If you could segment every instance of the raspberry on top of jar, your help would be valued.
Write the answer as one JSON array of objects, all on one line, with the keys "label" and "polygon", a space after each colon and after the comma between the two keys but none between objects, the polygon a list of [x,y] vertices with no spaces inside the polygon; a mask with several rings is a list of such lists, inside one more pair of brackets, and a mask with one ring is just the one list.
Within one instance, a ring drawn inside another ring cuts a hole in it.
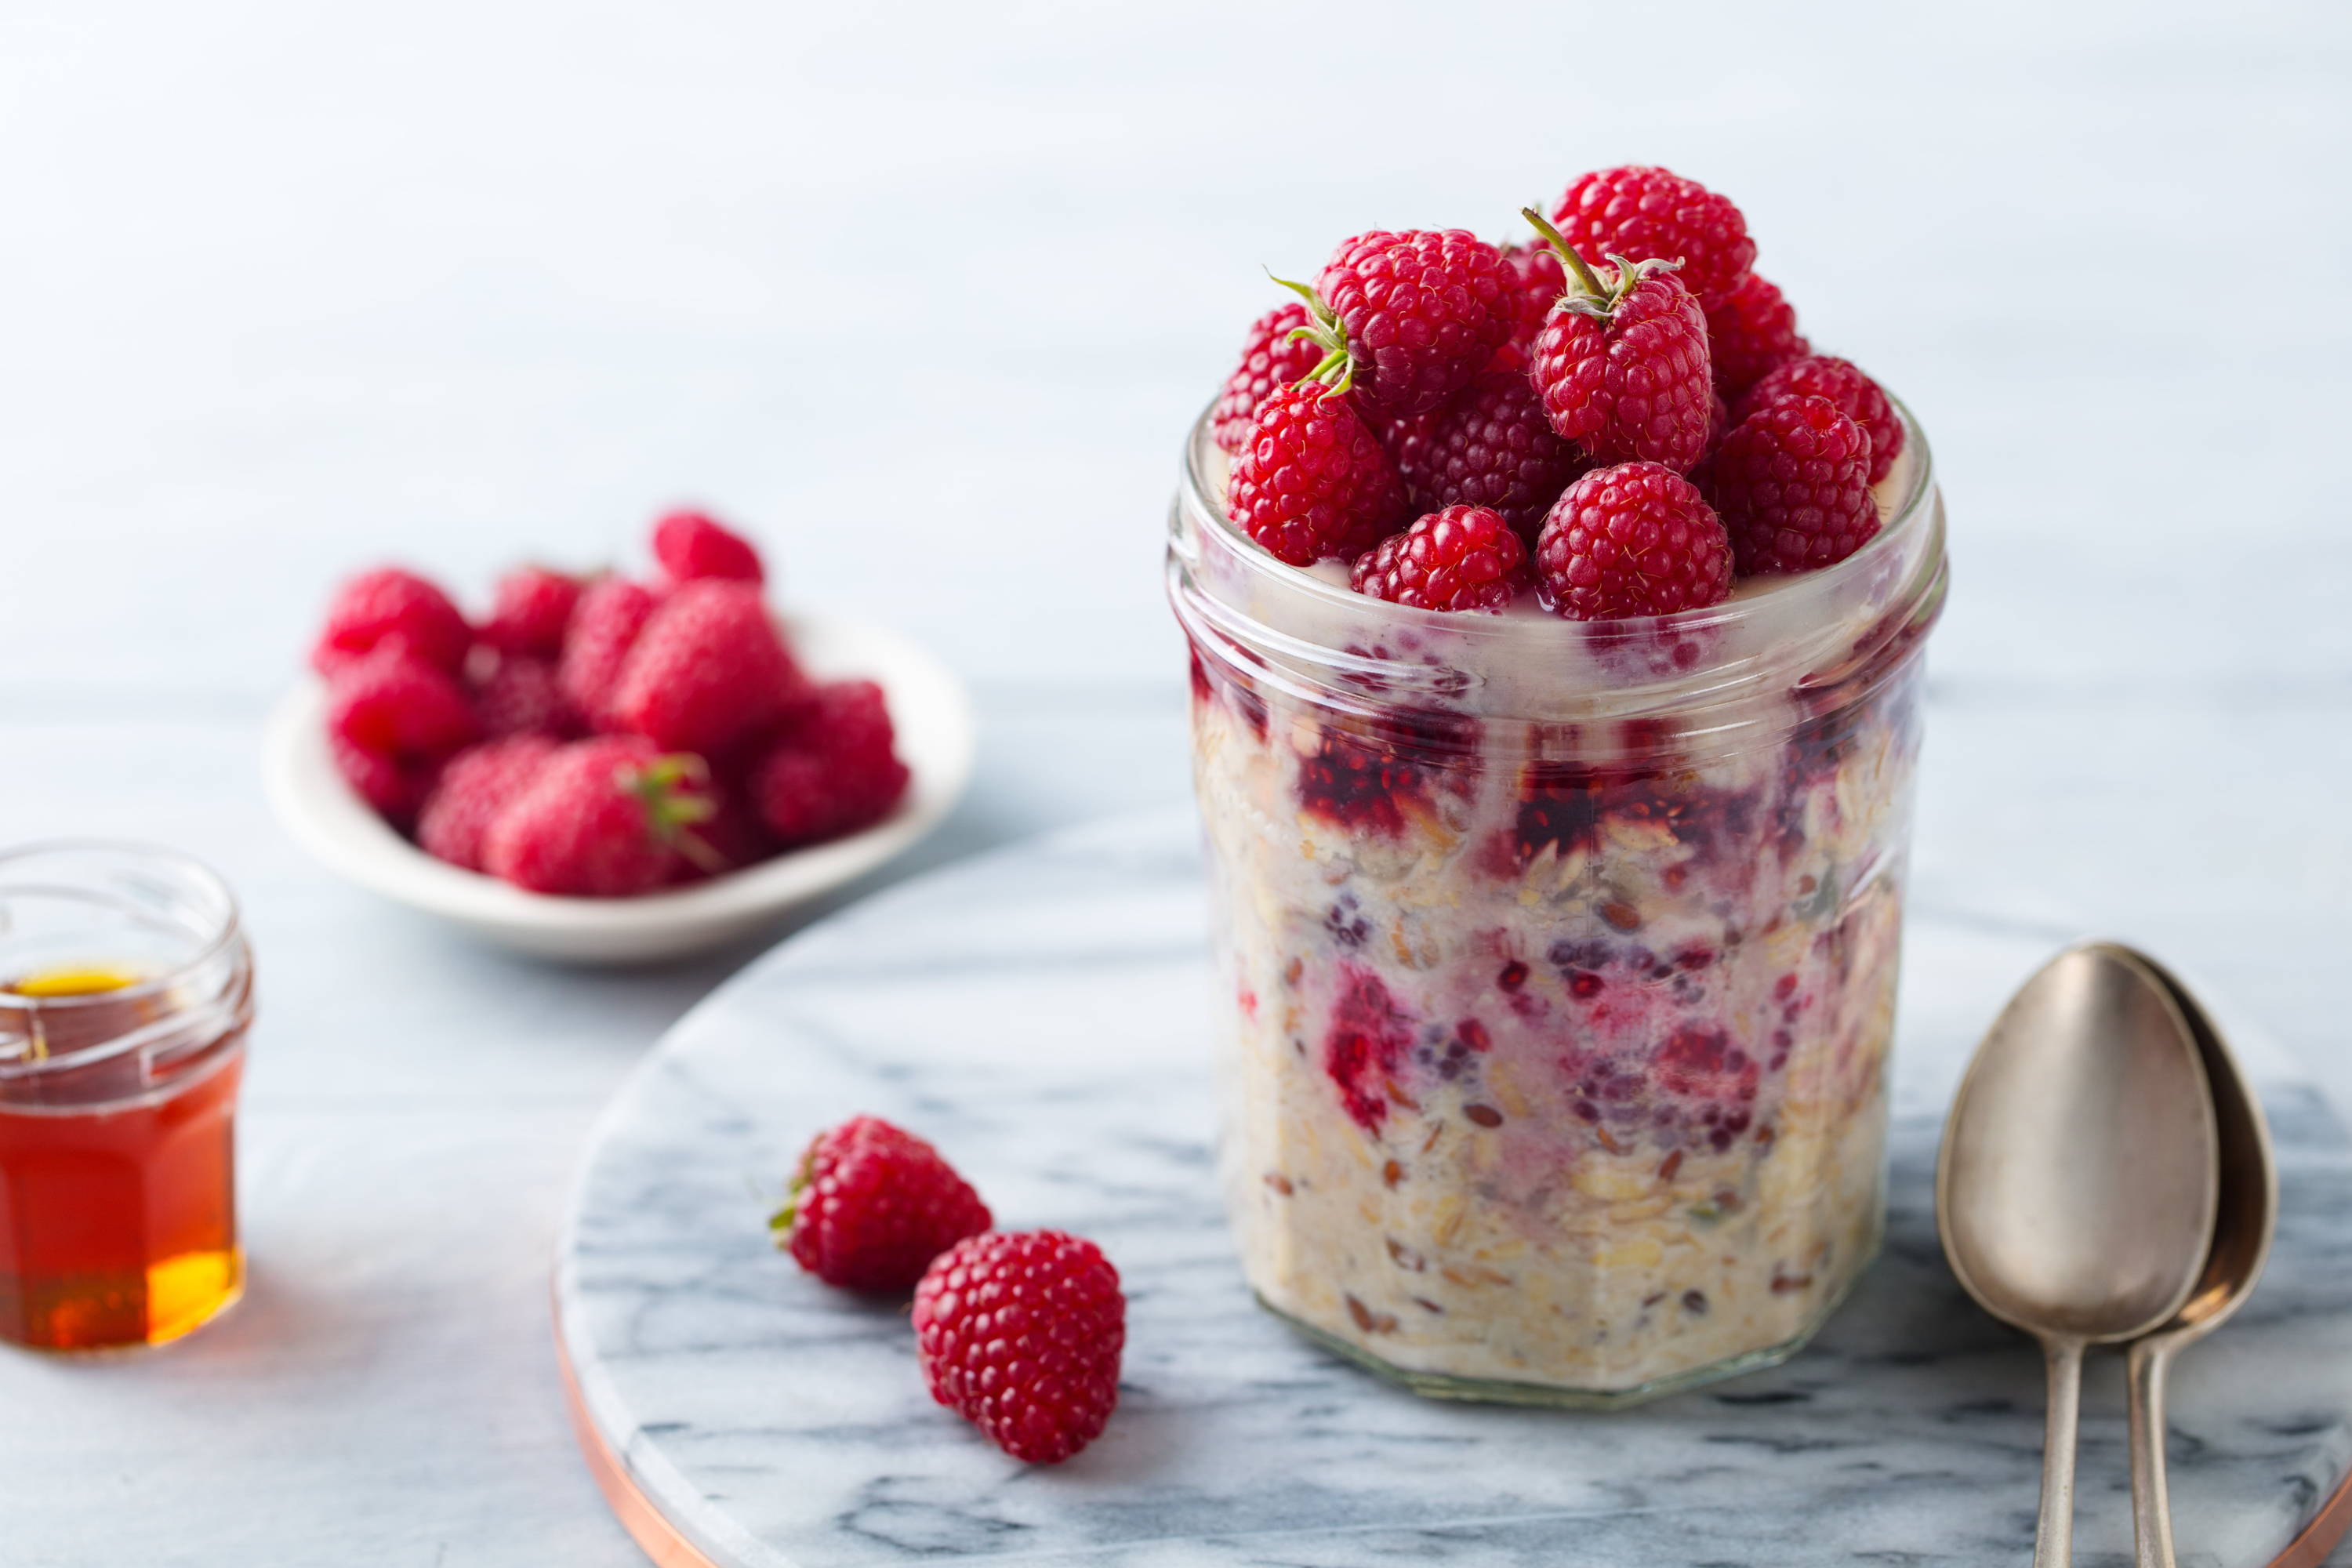
[{"label": "raspberry on top of jar", "polygon": [[1523,208],[1537,238],[1500,247],[1461,230],[1366,233],[1341,242],[1313,285],[1285,283],[1301,297],[1255,321],[1214,411],[1214,440],[1232,459],[1223,499],[1228,517],[1254,541],[1290,565],[1345,562],[1355,591],[1417,608],[1495,614],[1524,602],[1578,621],[1653,616],[1722,604],[1740,579],[1816,569],[1845,560],[1879,532],[1891,500],[1873,494],[1900,457],[1906,431],[1885,392],[1847,360],[1813,355],[1782,292],[1751,269],[1757,248],[1736,205],[1667,170],[1634,166],[1582,176],[1546,216]]},{"label": "raspberry on top of jar", "polygon": [[1192,646],[1195,776],[1216,886],[1214,942],[1231,988],[1221,1164],[1245,1273],[1263,1300],[1333,1346],[1415,1386],[1503,1397],[1620,1404],[1790,1352],[1833,1307],[1875,1247],[1920,646],[1942,597],[1941,518],[1916,434],[1889,397],[1849,362],[1814,355],[1731,203],[1665,170],[1631,166],[1583,177],[1507,248],[1460,232],[1373,231],[1345,241],[1298,300],[1262,318],[1192,449],[1171,552],[1171,590]]}]

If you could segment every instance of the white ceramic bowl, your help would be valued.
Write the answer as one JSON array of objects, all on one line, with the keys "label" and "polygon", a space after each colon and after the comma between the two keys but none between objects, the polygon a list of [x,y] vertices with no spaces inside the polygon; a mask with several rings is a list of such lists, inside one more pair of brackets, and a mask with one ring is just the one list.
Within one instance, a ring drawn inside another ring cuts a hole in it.
[{"label": "white ceramic bowl", "polygon": [[794,615],[783,620],[800,661],[819,678],[872,678],[885,689],[896,729],[898,749],[912,775],[908,795],[889,819],[850,837],[790,852],[752,867],[677,890],[625,899],[563,898],[535,894],[430,858],[383,822],[342,780],[325,741],[323,682],[310,678],[281,700],[267,725],[263,761],[266,789],[275,816],[303,847],[334,871],[378,894],[446,920],[488,941],[536,956],[584,963],[645,963],[710,948],[772,923],[795,908],[872,869],[913,845],[943,819],[969,782],[975,743],[971,703],[959,680],[925,650],[894,634],[866,626]]}]

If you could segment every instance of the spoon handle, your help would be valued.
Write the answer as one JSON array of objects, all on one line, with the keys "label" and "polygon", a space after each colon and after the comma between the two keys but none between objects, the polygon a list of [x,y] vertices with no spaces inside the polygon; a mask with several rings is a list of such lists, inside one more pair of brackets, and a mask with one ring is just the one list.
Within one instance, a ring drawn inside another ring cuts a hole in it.
[{"label": "spoon handle", "polygon": [[2166,1467],[2165,1384],[2173,1346],[2164,1335],[2143,1339],[2131,1346],[2128,1360],[2130,1468],[2137,1568],[2175,1568]]},{"label": "spoon handle", "polygon": [[2054,1338],[2044,1341],[2048,1389],[2044,1461],[2040,1510],[2033,1568],[2070,1568],[2079,1397],[2084,1345],[2081,1340]]}]

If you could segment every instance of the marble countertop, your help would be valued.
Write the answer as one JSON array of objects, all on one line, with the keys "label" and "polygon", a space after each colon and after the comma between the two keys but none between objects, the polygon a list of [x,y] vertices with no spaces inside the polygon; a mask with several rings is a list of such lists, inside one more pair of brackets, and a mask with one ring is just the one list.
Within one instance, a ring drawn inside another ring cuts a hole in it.
[{"label": "marble countertop", "polygon": [[[1190,810],[1120,817],[1021,843],[888,891],[760,961],[680,1022],[600,1118],[558,1252],[558,1329],[593,1430],[667,1527],[725,1568],[877,1568],[883,1564],[1095,1564],[1104,1568],[1348,1568],[1389,1561],[1484,1568],[1558,1563],[1771,1564],[1778,1568],[2021,1563],[2032,1555],[2044,1405],[2039,1350],[1977,1309],[1948,1269],[1935,1234],[1932,1185],[1943,1111],[1996,998],[2047,956],[2038,936],[1917,912],[1906,931],[1901,1043],[1891,1066],[1887,1235],[1878,1260],[1816,1338],[1787,1363],[1613,1415],[1456,1405],[1392,1389],[1308,1342],[1255,1306],[1238,1268],[1213,1170],[1210,1052],[1221,1004],[1204,931],[1202,847]],[[1097,1241],[1118,1268],[1129,1305],[1118,1410],[1098,1443],[1051,1470],[1020,1467],[929,1401],[915,1368],[903,1304],[829,1289],[777,1252],[765,1228],[774,1171],[815,1130],[863,1110],[923,1130],[985,1194],[1002,1226],[1057,1226]],[[2265,1102],[2281,1166],[2278,1243],[2245,1310],[2181,1364],[2170,1398],[2171,1489],[2181,1560],[2199,1568],[2265,1568],[2352,1466],[2352,1139],[2259,1029],[2239,1026],[2231,1047]],[[2100,1352],[2085,1369],[2074,1562],[2115,1568],[2132,1560],[2122,1357]]]},{"label": "marble countertop", "polygon": [[[1738,196],[1814,339],[1882,374],[1924,419],[1952,508],[1956,591],[1935,647],[1915,885],[1920,908],[2048,941],[2095,929],[2142,942],[2221,990],[2352,1105],[2341,957],[2352,940],[2352,624],[2336,430],[2352,397],[2352,246],[2334,188],[2352,141],[2352,16],[2310,0],[2236,16],[2178,5],[1990,4],[1932,17],[1842,2],[1788,19],[1726,3],[1691,8],[1672,79],[1578,71],[1601,13],[1471,3],[1433,32],[1401,5],[792,9],[606,12],[428,0],[389,19],[288,5],[81,7],[28,0],[0,19],[14,244],[0,254],[11,336],[0,408],[0,838],[100,832],[170,840],[218,864],[247,900],[265,986],[242,1151],[252,1294],[230,1320],[158,1355],[72,1365],[0,1355],[1,1557],[33,1564],[349,1561],[428,1565],[641,1563],[590,1484],[565,1428],[549,1332],[547,1269],[562,1198],[594,1113],[648,1043],[749,952],[641,974],[569,974],[479,951],[310,868],[266,818],[256,777],[257,732],[336,574],[396,554],[472,585],[526,552],[586,563],[623,552],[658,506],[691,495],[751,524],[782,558],[787,593],[919,636],[973,680],[984,726],[977,786],[949,827],[899,873],[1038,829],[1184,798],[1181,655],[1160,599],[1159,534],[1181,432],[1270,291],[1257,268],[1312,266],[1335,237],[1374,223],[1497,225],[1581,166],[1639,156],[1673,164]],[[1478,118],[1334,113],[1490,92],[1497,59],[1563,84],[1507,143]],[[1279,42],[1297,58],[1296,90],[1243,67]]]}]

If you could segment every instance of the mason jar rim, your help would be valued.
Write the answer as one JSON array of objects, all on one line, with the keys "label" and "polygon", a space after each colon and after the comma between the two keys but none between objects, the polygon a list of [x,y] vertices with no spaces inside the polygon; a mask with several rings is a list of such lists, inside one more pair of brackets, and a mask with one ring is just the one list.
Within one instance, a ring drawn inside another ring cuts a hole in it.
[{"label": "mason jar rim", "polygon": [[82,1006],[121,1004],[182,985],[197,971],[225,956],[242,938],[240,907],[225,879],[208,865],[184,851],[146,841],[92,837],[38,840],[0,849],[0,899],[18,890],[82,897],[88,889],[68,884],[11,883],[7,879],[10,870],[26,861],[55,855],[96,854],[147,861],[178,877],[208,906],[199,946],[194,952],[163,970],[129,985],[79,995],[45,997],[0,991],[12,1011],[61,1012]]},{"label": "mason jar rim", "polygon": [[[1931,449],[1922,428],[1907,405],[1889,393],[1886,398],[1906,431],[1902,462],[1909,482],[1890,520],[1854,553],[1831,565],[1787,574],[1760,594],[1656,616],[1569,623],[1591,628],[1646,628],[1669,633],[1695,630],[1733,619],[1801,593],[1833,598],[1842,586],[1872,574],[1886,556],[1900,550],[1934,513],[1937,487]],[[1196,418],[1186,443],[1180,491],[1183,503],[1223,534],[1234,552],[1263,575],[1335,609],[1362,609],[1364,595],[1281,561],[1247,536],[1215,499],[1205,471],[1206,454],[1213,448],[1214,402]],[[1475,612],[1433,610],[1389,603],[1381,613],[1401,626],[1460,636],[1488,617]]]}]

